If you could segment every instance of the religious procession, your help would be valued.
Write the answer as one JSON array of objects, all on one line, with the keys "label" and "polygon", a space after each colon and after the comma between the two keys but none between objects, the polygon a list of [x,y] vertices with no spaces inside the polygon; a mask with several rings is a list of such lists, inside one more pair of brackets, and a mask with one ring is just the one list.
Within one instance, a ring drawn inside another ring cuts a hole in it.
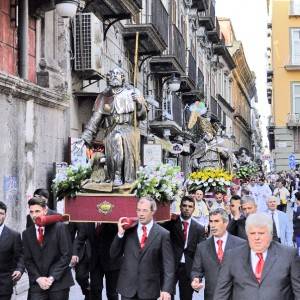
[{"label": "religious procession", "polygon": [[1,170],[0,201],[0,300],[254,300],[300,300],[300,146],[299,65],[300,1],[262,0],[243,1],[230,0],[0,0],[0,117],[2,128],[0,151]]}]

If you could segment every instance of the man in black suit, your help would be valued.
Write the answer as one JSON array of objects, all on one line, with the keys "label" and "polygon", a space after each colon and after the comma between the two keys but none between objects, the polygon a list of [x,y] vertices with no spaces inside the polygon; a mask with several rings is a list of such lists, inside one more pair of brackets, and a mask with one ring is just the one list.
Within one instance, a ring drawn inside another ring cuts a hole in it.
[{"label": "man in black suit", "polygon": [[[35,190],[33,194],[33,197],[39,197],[45,200],[47,205],[48,205],[49,195],[49,193],[47,189],[39,188]],[[26,220],[26,228],[31,227],[29,226],[34,225],[34,223],[30,215],[31,214],[28,214]],[[47,215],[52,215],[59,214],[54,210],[53,210],[48,207],[47,210]]]},{"label": "man in black suit", "polygon": [[246,243],[246,241],[230,234],[226,230],[228,223],[228,213],[223,209],[220,208],[210,212],[209,217],[211,236],[208,240],[199,244],[197,248],[191,273],[192,284],[191,284],[192,288],[198,291],[203,288],[202,279],[205,278],[205,291],[204,289],[205,300],[212,300],[217,282],[217,280],[224,256],[228,250],[235,248]]},{"label": "man in black suit", "polygon": [[253,197],[246,195],[241,198],[241,200],[242,216],[237,210],[233,219],[229,222],[228,227],[227,229],[229,233],[233,235],[241,238],[246,240],[247,238],[246,230],[245,229],[245,225],[247,217],[251,214],[256,213],[257,209],[257,205]]},{"label": "man in black suit", "polygon": [[[84,300],[89,300],[90,298],[89,268],[89,264],[88,251],[90,254],[90,243],[84,242],[82,246],[81,244],[79,249],[75,246],[76,242],[76,237],[78,236],[80,228],[84,226],[87,223],[73,222],[69,222],[68,227],[70,234],[73,247],[73,255],[71,259],[71,264],[70,262],[71,267],[74,267],[75,273],[75,278],[81,289],[82,293],[85,297]],[[77,250],[76,255],[75,253],[74,246]]]},{"label": "man in black suit", "polygon": [[229,221],[233,220],[236,216],[239,218],[241,213],[241,197],[238,195],[233,195],[230,199],[230,214],[227,216],[229,217]]},{"label": "man in black suit", "polygon": [[[58,222],[44,227],[40,227],[35,224],[26,229],[23,233],[24,261],[28,272],[30,288],[29,289],[29,300],[67,300],[69,297],[69,289],[74,283],[69,266],[72,253],[70,235],[66,228],[65,224]],[[46,201],[41,198],[33,198],[28,201],[30,213],[34,223],[37,217],[45,216],[47,213]]]},{"label": "man in black suit", "polygon": [[213,300],[270,300],[300,300],[300,259],[295,248],[290,248],[272,240],[273,236],[273,222],[271,216],[265,213],[256,213],[248,216],[246,222],[246,231],[248,238],[248,243],[240,247],[228,251],[224,259],[224,262],[220,271]]},{"label": "man in black suit", "polygon": [[120,218],[118,225],[118,233],[114,239],[110,250],[111,258],[115,259],[123,255],[123,260],[119,276],[117,287],[117,292],[121,294],[121,300],[139,300],[144,299],[151,300],[155,300],[160,297],[161,300],[170,300],[173,292],[174,280],[174,259],[169,232],[157,224],[153,220],[153,216],[157,209],[156,202],[149,197],[142,197],[137,204],[137,210],[138,224],[125,232],[123,226],[128,225],[124,218]]},{"label": "man in black suit", "polygon": [[193,290],[190,283],[191,282],[190,275],[196,249],[198,243],[205,240],[205,228],[195,221],[192,217],[192,215],[195,209],[195,202],[193,198],[189,196],[185,196],[181,199],[180,208],[180,216],[175,220],[169,221],[163,224],[163,227],[169,230],[175,258],[175,285],[179,282],[179,292],[181,300],[192,300]]},{"label": "man in black suit", "polygon": [[89,264],[89,268],[85,271],[90,274],[90,297],[86,297],[86,299],[97,300],[101,300],[102,298],[103,283],[104,275],[106,280],[106,292],[108,300],[118,300],[118,295],[116,289],[121,262],[121,258],[115,259],[111,259],[109,252],[113,240],[118,232],[118,228],[116,224],[102,223],[87,223],[85,224],[80,224],[78,233],[73,245],[73,255],[72,259],[80,264],[81,257],[80,256],[81,249],[86,245],[87,253]]},{"label": "man in black suit", "polygon": [[13,286],[21,277],[24,271],[24,263],[23,259],[22,246],[20,234],[11,229],[4,225],[5,217],[6,219],[7,206],[0,200],[0,300],[10,300],[13,292]]}]

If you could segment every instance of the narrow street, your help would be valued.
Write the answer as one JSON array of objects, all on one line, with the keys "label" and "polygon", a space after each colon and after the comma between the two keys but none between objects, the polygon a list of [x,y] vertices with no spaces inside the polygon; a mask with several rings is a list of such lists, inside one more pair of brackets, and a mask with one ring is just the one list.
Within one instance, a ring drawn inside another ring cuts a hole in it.
[{"label": "narrow street", "polygon": [[[72,300],[84,300],[84,297],[81,292],[80,288],[78,284],[77,284],[71,288],[69,299]],[[27,292],[25,292],[21,294],[12,298],[12,300],[27,300]],[[196,300],[202,300],[204,299],[203,290],[202,291],[198,293],[194,293],[193,299]],[[105,289],[104,289],[102,294],[103,300],[107,300],[106,293]],[[175,300],[179,300],[178,292],[177,290],[177,295],[175,298]]]}]

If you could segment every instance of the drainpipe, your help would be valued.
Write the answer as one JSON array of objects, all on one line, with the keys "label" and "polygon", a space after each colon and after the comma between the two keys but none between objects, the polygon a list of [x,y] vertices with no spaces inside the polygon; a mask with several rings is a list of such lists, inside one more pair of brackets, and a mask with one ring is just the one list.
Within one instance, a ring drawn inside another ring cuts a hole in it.
[{"label": "drainpipe", "polygon": [[19,57],[19,61],[18,66],[19,76],[23,79],[27,80],[28,78],[28,66],[29,68],[28,55],[29,36],[28,33],[29,23],[29,19],[28,0],[19,0],[19,11],[18,9],[19,15],[18,37],[18,41],[19,47],[18,46]]}]

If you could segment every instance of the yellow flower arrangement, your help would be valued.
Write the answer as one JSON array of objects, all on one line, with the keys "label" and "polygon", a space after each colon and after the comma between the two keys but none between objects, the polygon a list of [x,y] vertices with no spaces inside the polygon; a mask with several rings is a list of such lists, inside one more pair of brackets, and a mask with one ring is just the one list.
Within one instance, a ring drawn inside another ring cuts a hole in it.
[{"label": "yellow flower arrangement", "polygon": [[192,173],[188,176],[187,183],[188,187],[189,185],[189,190],[202,189],[206,191],[206,192],[220,190],[225,191],[227,187],[229,187],[233,178],[233,175],[227,171],[223,169],[217,168],[216,169],[210,168],[206,168]]}]

